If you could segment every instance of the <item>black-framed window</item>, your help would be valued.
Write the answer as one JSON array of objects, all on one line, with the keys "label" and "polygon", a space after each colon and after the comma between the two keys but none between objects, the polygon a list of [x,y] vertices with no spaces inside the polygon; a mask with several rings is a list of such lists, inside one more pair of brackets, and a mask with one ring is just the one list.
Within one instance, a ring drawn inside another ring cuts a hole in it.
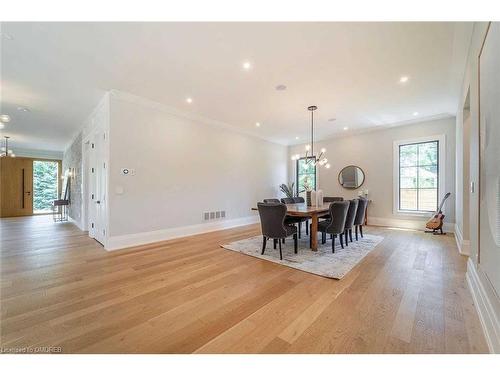
[{"label": "black-framed window", "polygon": [[425,142],[404,144],[399,145],[399,210],[404,211],[431,212],[436,211],[438,204],[439,178],[439,140]]},{"label": "black-framed window", "polygon": [[312,190],[316,190],[316,168],[315,163],[311,162],[307,163],[307,159],[311,159],[315,161],[317,159],[314,157],[309,157],[307,158],[301,158],[297,159],[296,164],[296,181],[297,193],[300,193],[306,190],[306,185],[308,185]]}]

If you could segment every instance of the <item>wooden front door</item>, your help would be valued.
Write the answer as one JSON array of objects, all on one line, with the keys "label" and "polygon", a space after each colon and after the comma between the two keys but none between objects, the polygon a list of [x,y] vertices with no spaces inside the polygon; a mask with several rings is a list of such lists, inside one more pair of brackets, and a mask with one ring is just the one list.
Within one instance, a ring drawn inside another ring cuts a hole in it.
[{"label": "wooden front door", "polygon": [[33,162],[31,158],[27,158],[17,157],[13,158],[9,157],[4,157],[0,159],[0,217],[23,216],[33,214]]}]

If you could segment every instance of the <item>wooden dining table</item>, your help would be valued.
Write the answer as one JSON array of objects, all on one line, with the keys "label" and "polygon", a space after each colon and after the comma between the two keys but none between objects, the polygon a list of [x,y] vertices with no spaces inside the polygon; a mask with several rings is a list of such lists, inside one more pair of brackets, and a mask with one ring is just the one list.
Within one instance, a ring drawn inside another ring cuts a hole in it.
[{"label": "wooden dining table", "polygon": [[[297,204],[286,204],[287,208],[287,215],[295,217],[305,217],[311,219],[311,229],[310,233],[311,239],[311,248],[313,251],[317,251],[318,247],[317,232],[318,234],[318,224],[319,218],[328,214],[330,205],[329,203],[317,206],[309,206],[305,203],[301,203]],[[252,208],[252,210],[259,210],[256,208]]]}]

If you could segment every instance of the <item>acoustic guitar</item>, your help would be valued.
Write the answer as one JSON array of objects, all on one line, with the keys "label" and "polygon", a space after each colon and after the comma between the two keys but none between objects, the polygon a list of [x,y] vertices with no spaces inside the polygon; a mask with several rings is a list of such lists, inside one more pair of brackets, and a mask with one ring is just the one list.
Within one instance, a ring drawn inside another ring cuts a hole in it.
[{"label": "acoustic guitar", "polygon": [[[438,209],[433,215],[433,216],[426,224],[426,228],[430,230],[427,231],[427,233],[439,234],[444,234],[443,230],[442,229],[444,222],[445,215],[442,213],[442,209],[446,200],[451,194],[449,191],[443,198],[440,205]],[[439,231],[440,233],[437,232]]]}]

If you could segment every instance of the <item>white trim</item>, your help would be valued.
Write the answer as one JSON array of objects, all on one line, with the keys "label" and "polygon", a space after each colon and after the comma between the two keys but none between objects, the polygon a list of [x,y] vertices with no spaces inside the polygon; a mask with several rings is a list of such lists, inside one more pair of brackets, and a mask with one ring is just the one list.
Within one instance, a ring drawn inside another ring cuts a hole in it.
[{"label": "white trim", "polygon": [[[471,293],[474,303],[485,337],[490,353],[500,353],[500,326],[498,317],[496,315],[495,310],[489,297],[484,284],[481,282],[481,278],[476,267],[470,258],[469,259],[467,265],[466,279],[468,287]],[[493,291],[490,293],[493,297],[491,298],[498,298]]]},{"label": "white trim", "polygon": [[468,256],[470,256],[470,242],[469,240],[465,240],[464,241],[462,232],[458,224],[455,224],[455,237],[458,249],[460,254]]},{"label": "white trim", "polygon": [[399,210],[399,146],[406,144],[426,142],[439,141],[438,178],[438,203],[443,198],[445,193],[446,159],[446,138],[445,134],[439,134],[437,135],[393,141],[393,212],[395,215],[424,216],[430,215],[432,212],[422,211],[409,211]]},{"label": "white trim", "polygon": [[228,220],[216,221],[208,223],[198,224],[180,227],[159,230],[148,232],[144,232],[118,236],[112,236],[108,237],[105,249],[109,251],[156,242],[205,233],[241,226],[252,224],[259,222],[259,216],[257,215]]},{"label": "white trim", "polygon": [[[368,220],[368,225],[390,227],[418,230],[422,231],[426,230],[425,225],[428,220],[409,220],[389,218],[373,217],[369,216],[367,222]],[[443,230],[445,232],[453,233],[455,229],[455,223],[444,223]]]},{"label": "white trim", "polygon": [[15,151],[16,156],[22,157],[26,157],[38,159],[45,159],[62,160],[63,158],[63,152],[59,151],[28,149],[18,148],[16,147],[14,151]]}]

